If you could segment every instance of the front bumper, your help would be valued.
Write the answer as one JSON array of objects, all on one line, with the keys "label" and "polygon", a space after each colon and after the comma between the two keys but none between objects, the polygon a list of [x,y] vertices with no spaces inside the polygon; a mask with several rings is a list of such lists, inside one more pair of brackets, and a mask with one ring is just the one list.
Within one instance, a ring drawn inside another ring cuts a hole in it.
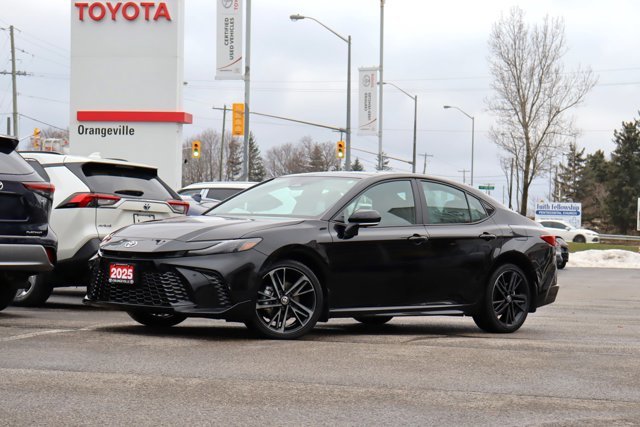
[{"label": "front bumper", "polygon": [[[91,279],[84,302],[89,305],[127,311],[143,311],[159,313],[178,313],[196,317],[223,318],[229,320],[242,320],[249,312],[259,281],[258,271],[259,265],[255,265],[256,257],[263,257],[254,250],[240,253],[198,256],[170,257],[166,258],[122,257],[106,255],[96,258],[91,267]],[[134,284],[111,283],[108,274],[111,263],[132,265],[134,269]]]}]

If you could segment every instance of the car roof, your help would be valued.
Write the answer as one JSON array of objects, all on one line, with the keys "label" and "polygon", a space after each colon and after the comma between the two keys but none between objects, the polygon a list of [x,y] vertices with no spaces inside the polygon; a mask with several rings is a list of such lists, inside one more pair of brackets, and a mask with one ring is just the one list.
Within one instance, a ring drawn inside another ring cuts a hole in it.
[{"label": "car roof", "polygon": [[68,155],[55,152],[24,151],[19,153],[25,158],[29,158],[37,160],[41,164],[51,164],[86,163],[90,162],[97,163],[138,167],[156,170],[157,168],[146,164],[130,162],[123,159],[117,159],[103,158],[98,155],[84,156]]},{"label": "car roof", "polygon": [[213,181],[211,182],[200,182],[191,184],[181,188],[179,191],[190,189],[209,189],[214,188],[237,189],[244,189],[258,184],[258,182],[234,181]]}]

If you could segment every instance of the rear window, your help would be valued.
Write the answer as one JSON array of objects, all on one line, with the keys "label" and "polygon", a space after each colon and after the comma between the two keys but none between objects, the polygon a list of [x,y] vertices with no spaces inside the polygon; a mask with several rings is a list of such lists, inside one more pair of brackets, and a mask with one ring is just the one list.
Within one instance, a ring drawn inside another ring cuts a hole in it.
[{"label": "rear window", "polygon": [[11,175],[24,175],[33,173],[33,169],[29,165],[18,153],[14,151],[13,147],[5,144],[0,144],[0,173]]},{"label": "rear window", "polygon": [[243,190],[241,189],[219,188],[217,189],[209,189],[206,194],[206,197],[210,199],[220,200],[224,200],[236,194]]},{"label": "rear window", "polygon": [[92,192],[101,193],[114,194],[130,198],[137,198],[159,200],[164,200],[173,199],[174,195],[158,178],[155,170],[130,166],[94,163],[87,163],[82,166],[82,172],[86,178],[87,184]]}]

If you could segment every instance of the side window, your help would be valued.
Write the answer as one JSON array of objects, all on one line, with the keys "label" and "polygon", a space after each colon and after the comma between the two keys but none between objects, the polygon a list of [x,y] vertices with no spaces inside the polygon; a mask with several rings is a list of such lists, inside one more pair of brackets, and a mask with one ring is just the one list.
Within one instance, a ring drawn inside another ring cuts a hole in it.
[{"label": "side window", "polygon": [[344,209],[343,214],[345,221],[357,210],[376,210],[381,216],[381,221],[378,227],[401,226],[416,224],[416,208],[410,181],[389,181],[371,187],[357,197]]},{"label": "side window", "polygon": [[[467,223],[471,222],[471,216],[469,206],[464,192],[455,188],[445,185],[431,182],[423,181],[422,185],[427,205],[427,224],[440,224]],[[484,209],[482,210],[485,217]]]},{"label": "side window", "polygon": [[471,221],[474,222],[480,221],[488,216],[488,214],[485,210],[483,205],[480,200],[473,196],[467,194],[467,198],[469,205],[471,217]]}]

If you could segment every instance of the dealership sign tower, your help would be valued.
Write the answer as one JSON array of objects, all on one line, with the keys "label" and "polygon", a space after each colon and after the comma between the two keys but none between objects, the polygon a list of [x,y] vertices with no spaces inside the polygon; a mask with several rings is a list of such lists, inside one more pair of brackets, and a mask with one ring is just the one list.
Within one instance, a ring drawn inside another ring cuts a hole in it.
[{"label": "dealership sign tower", "polygon": [[160,175],[171,187],[176,188],[181,185],[182,125],[193,121],[191,115],[184,112],[182,103],[184,34],[184,0],[148,1],[75,1],[71,0],[71,56],[70,139],[72,154],[85,155],[98,153],[105,158],[118,158],[157,166]]}]

